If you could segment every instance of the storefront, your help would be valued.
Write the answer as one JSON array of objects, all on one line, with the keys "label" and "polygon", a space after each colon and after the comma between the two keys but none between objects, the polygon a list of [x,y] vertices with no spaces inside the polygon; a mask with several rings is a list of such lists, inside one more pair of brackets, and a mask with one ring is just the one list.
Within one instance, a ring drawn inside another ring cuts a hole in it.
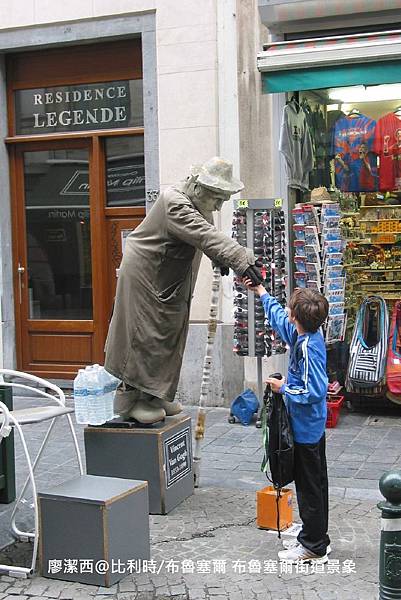
[{"label": "storefront", "polygon": [[[258,56],[258,67],[261,72],[263,91],[272,95],[276,127],[273,152],[276,156],[276,192],[287,199],[289,245],[290,286],[316,288],[328,298],[331,308],[325,330],[329,361],[329,378],[335,387],[339,384],[355,394],[356,400],[379,397],[384,394],[385,360],[388,348],[388,319],[395,314],[396,302],[401,299],[401,183],[400,172],[401,131],[401,33],[392,26],[378,25],[383,31],[369,32],[345,30],[346,15],[342,14],[342,30],[311,36],[299,29],[306,20],[298,22],[297,36],[293,5],[284,14],[283,4],[292,5],[297,3],[272,3],[278,11],[281,7],[283,20],[273,26],[276,31],[288,32],[265,46]],[[309,13],[309,30],[328,29],[330,20],[320,13]],[[400,350],[396,336],[389,357],[399,356]],[[363,373],[355,377],[355,359]],[[373,357],[372,347],[382,356],[381,361]],[[386,303],[373,299],[366,303],[366,298],[381,297]],[[364,357],[356,359],[359,344]],[[400,397],[394,393],[391,399],[399,403]]]}]

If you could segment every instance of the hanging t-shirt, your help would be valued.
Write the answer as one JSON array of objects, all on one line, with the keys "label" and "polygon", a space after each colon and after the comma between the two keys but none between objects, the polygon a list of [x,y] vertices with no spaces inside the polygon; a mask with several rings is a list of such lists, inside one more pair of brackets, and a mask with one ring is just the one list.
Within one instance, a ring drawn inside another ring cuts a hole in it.
[{"label": "hanging t-shirt", "polygon": [[362,114],[355,116],[347,116],[340,119],[335,124],[333,153],[335,157],[335,171],[336,187],[345,192],[352,192],[373,191],[377,190],[377,160],[373,150],[376,121]]},{"label": "hanging t-shirt", "polygon": [[285,159],[289,187],[304,190],[309,190],[309,173],[313,167],[313,154],[311,137],[304,112],[300,106],[294,102],[290,102],[283,108],[283,114],[280,133],[279,150],[284,155]]},{"label": "hanging t-shirt", "polygon": [[373,150],[379,157],[379,189],[383,191],[390,191],[401,188],[401,118],[394,113],[390,113],[377,120]]}]

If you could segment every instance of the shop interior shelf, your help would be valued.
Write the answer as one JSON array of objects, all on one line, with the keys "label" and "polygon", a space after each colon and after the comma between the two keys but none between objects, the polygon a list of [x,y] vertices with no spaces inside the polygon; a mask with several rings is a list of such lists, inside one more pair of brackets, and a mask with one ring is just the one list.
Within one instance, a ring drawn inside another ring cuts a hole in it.
[{"label": "shop interior shelf", "polygon": [[360,219],[359,221],[360,223],[369,222],[381,222],[383,221],[388,222],[395,221],[399,222],[401,220],[401,216],[397,218],[389,218],[385,217],[383,218],[365,219]]},{"label": "shop interior shelf", "polygon": [[345,268],[347,268],[357,270],[362,270],[371,272],[384,273],[388,272],[401,271],[401,267],[399,268],[386,268],[388,267],[380,268],[368,268],[363,266],[345,265],[344,264]]},{"label": "shop interior shelf", "polygon": [[392,209],[396,208],[400,208],[400,205],[396,204],[385,204],[381,205],[366,205],[360,206],[360,210],[373,209],[380,209],[384,208],[385,209],[389,208]]}]

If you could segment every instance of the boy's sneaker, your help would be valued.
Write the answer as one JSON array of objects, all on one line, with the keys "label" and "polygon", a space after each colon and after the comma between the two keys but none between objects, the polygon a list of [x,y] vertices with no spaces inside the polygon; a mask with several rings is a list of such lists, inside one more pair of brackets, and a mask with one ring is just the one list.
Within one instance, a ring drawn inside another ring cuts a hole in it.
[{"label": "boy's sneaker", "polygon": [[315,554],[303,546],[298,542],[297,545],[291,548],[284,550],[278,552],[278,556],[279,560],[291,563],[307,562],[316,563],[324,563],[328,562],[328,557],[326,553],[324,556],[319,556]]},{"label": "boy's sneaker", "polygon": [[[296,540],[298,539],[283,539],[283,546],[285,549],[289,549],[294,547],[300,543]],[[326,550],[326,554],[329,555],[332,551],[331,547],[332,546],[328,545]]]}]

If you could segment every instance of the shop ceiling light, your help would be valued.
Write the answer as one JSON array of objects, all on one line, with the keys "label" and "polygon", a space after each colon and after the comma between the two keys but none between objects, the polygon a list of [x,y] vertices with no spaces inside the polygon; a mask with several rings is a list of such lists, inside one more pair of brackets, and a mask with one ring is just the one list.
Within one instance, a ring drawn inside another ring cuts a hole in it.
[{"label": "shop ceiling light", "polygon": [[371,86],[365,86],[361,85],[357,86],[333,88],[329,91],[329,97],[331,100],[350,103],[375,101],[394,100],[401,99],[401,84],[395,83],[397,84],[386,84]]}]

